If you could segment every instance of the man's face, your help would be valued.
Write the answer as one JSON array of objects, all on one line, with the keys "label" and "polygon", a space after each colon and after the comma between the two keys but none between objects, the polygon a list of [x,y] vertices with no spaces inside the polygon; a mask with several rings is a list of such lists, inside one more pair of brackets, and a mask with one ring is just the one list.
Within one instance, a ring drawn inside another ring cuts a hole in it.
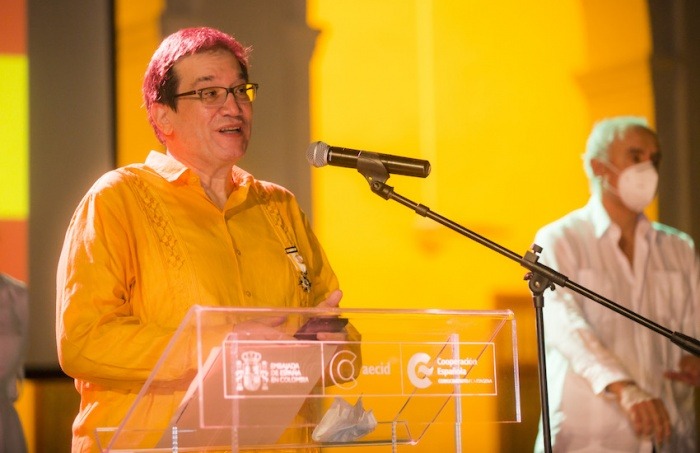
[{"label": "man's face", "polygon": [[608,167],[601,167],[607,174],[608,181],[612,187],[617,188],[619,174],[625,169],[635,164],[651,160],[657,168],[660,157],[659,145],[656,136],[647,130],[639,128],[630,128],[622,138],[615,139],[611,144],[608,150],[608,156],[609,162],[619,172],[616,172]]},{"label": "man's face", "polygon": [[[250,139],[252,124],[252,103],[234,100],[233,95],[229,93],[224,104],[218,107],[205,106],[198,96],[180,96],[177,101],[177,112],[166,107],[167,124],[162,130],[166,138],[166,146],[174,156],[188,165],[204,170],[231,166],[244,156]],[[216,50],[192,55],[183,58],[176,63],[173,68],[179,80],[178,93],[186,92],[214,86],[231,87],[245,83],[239,62],[231,53],[223,50]]]}]

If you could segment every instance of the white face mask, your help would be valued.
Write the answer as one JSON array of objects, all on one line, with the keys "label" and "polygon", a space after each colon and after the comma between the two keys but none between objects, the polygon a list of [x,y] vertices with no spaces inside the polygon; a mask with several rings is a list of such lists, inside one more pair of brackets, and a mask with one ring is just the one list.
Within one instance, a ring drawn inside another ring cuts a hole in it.
[{"label": "white face mask", "polygon": [[[656,195],[658,180],[658,173],[651,161],[645,161],[628,167],[619,173],[617,191],[608,185],[608,189],[619,197],[625,206],[631,210],[638,213],[642,212],[646,207],[650,205]],[[617,171],[615,167],[609,164],[608,167]]]}]

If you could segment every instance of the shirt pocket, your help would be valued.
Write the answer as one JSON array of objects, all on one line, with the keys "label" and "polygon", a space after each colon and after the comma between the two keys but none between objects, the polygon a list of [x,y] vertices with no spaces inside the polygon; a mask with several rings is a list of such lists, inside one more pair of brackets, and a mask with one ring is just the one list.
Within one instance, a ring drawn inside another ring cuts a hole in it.
[{"label": "shirt pocket", "polygon": [[689,299],[690,295],[690,291],[680,271],[663,271],[659,270],[651,272],[646,283],[646,289],[651,296],[647,302],[649,304],[647,311],[654,321],[672,330],[682,330],[684,320],[692,317],[690,311],[693,301]]}]

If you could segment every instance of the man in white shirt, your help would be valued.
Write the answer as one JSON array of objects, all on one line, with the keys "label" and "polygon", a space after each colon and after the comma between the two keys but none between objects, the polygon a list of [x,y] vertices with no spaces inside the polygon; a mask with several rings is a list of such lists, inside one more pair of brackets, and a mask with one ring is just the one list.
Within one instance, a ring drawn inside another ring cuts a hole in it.
[{"label": "man in white shirt", "polygon": [[14,405],[19,395],[18,387],[24,375],[24,356],[28,337],[29,307],[28,292],[25,284],[5,274],[0,273],[0,453],[23,453],[27,451],[27,447],[21,422]]},{"label": "man in white shirt", "polygon": [[[685,352],[666,338],[597,303],[563,288],[545,294],[544,316],[552,447],[554,452],[697,452],[693,390],[700,384],[700,357]],[[657,137],[642,117],[617,117],[597,122],[589,136],[583,158],[592,193],[587,205],[542,228],[536,235],[535,243],[542,247],[540,262],[558,271],[577,283],[667,328],[696,338],[700,332],[700,265],[691,238],[685,233],[649,220],[643,213],[656,194],[660,153]],[[543,451],[542,423],[534,451]]]}]

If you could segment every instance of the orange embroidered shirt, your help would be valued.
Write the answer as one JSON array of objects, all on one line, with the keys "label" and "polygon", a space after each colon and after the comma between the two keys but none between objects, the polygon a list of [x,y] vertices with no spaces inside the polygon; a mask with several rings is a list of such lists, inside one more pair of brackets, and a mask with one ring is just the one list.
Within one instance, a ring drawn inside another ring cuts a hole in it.
[{"label": "orange embroidered shirt", "polygon": [[[73,451],[98,451],[95,434],[97,428],[118,426],[186,313],[193,305],[237,307],[267,306],[276,307],[316,306],[338,287],[338,282],[319,243],[292,194],[280,186],[257,180],[236,166],[231,170],[236,187],[222,211],[207,198],[196,174],[169,156],[152,151],[144,164],[136,164],[108,172],[93,185],[78,206],[68,228],[57,271],[57,341],[60,365],[74,379],[81,398],[80,412],[74,425]],[[172,399],[154,404],[153,417],[168,417],[174,408]],[[298,259],[305,265],[310,289],[302,283]],[[294,261],[286,251],[295,246],[299,254]]]}]

